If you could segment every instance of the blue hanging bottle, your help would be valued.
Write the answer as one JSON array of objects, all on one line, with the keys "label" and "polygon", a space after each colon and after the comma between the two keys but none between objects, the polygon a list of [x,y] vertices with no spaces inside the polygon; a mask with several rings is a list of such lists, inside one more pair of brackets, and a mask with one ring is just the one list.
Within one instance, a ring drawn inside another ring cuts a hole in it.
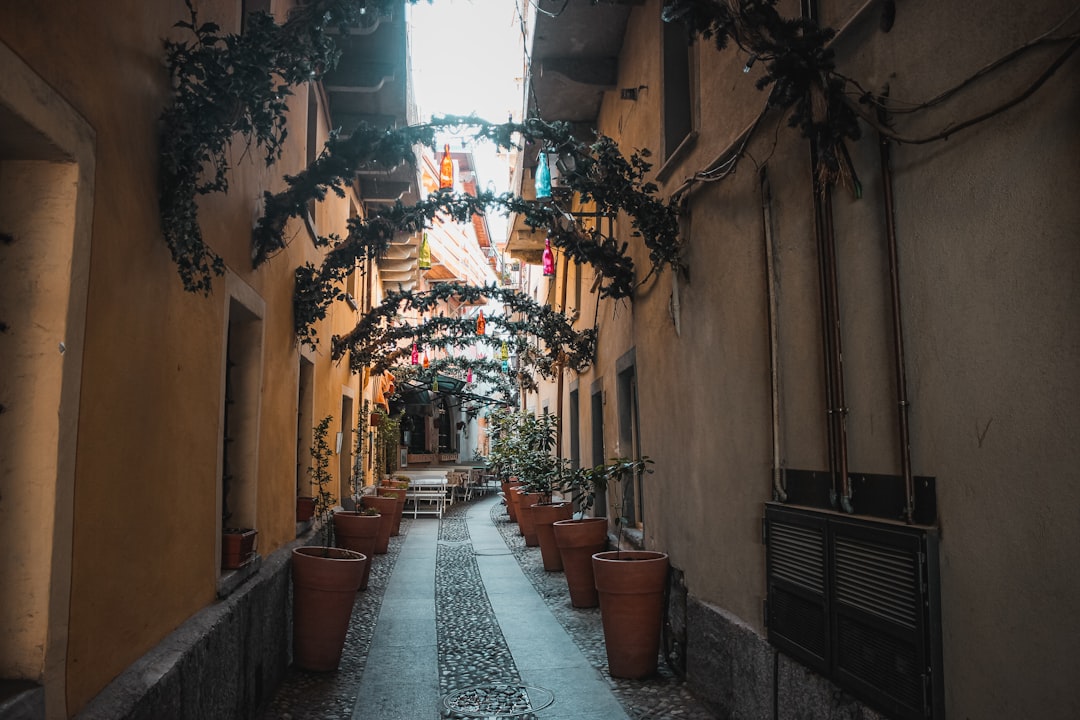
[{"label": "blue hanging bottle", "polygon": [[536,199],[539,200],[551,199],[551,175],[546,152],[541,151],[539,155],[539,163],[537,167],[535,181]]}]

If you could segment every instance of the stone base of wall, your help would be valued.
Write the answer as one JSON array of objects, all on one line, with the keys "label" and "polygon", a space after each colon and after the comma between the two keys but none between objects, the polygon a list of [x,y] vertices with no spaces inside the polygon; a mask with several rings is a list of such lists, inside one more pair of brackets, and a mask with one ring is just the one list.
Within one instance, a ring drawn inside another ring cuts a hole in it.
[{"label": "stone base of wall", "polygon": [[264,559],[258,572],[236,587],[229,595],[197,613],[113,681],[76,716],[81,720],[159,720],[163,718],[252,718],[283,681],[291,658],[291,607],[289,561],[295,542]]},{"label": "stone base of wall", "polygon": [[870,709],[819,675],[775,649],[755,630],[722,609],[700,602],[691,595],[686,600],[686,680],[691,691],[717,716],[734,720],[885,720],[883,716]]}]

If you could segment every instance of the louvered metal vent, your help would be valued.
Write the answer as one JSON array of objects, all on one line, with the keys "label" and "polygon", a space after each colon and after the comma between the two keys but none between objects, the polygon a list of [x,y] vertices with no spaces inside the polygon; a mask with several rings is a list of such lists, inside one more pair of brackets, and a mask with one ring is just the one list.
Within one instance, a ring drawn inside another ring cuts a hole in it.
[{"label": "louvered metal vent", "polygon": [[767,536],[768,634],[771,643],[832,679],[836,684],[893,717],[926,720],[941,717],[940,627],[937,619],[936,536],[929,529],[855,519],[844,515],[771,504],[766,507]]}]

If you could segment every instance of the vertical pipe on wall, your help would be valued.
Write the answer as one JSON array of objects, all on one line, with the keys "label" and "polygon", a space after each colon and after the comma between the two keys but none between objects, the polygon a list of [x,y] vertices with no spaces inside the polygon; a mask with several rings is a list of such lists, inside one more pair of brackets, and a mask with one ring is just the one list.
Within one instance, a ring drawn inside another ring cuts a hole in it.
[{"label": "vertical pipe on wall", "polygon": [[774,499],[787,502],[787,494],[783,484],[781,465],[781,438],[778,359],[778,324],[775,276],[775,263],[772,230],[771,203],[771,190],[766,169],[763,165],[760,175],[760,185],[762,202],[763,234],[765,248],[770,358],[771,412],[772,438],[772,470]]},{"label": "vertical pipe on wall", "polygon": [[827,268],[829,319],[831,326],[830,364],[833,370],[834,403],[831,411],[835,430],[837,469],[840,491],[839,503],[845,512],[853,512],[851,487],[849,481],[846,424],[847,411],[843,365],[842,334],[841,330],[835,236],[832,208],[832,192],[830,187],[823,186],[824,194],[819,196],[823,207],[825,253],[827,258]]},{"label": "vertical pipe on wall", "polygon": [[[811,140],[811,165],[815,218],[819,260],[819,280],[821,291],[821,309],[827,403],[829,456],[832,492],[845,512],[853,512],[848,470],[846,427],[846,415],[839,308],[835,239],[832,211],[831,188],[821,182],[817,171],[819,156],[816,142]],[[816,0],[802,0],[801,5],[803,18],[817,21]]]},{"label": "vertical pipe on wall", "polygon": [[914,507],[913,481],[912,477],[909,426],[909,406],[906,383],[906,363],[903,336],[897,245],[896,238],[890,143],[884,136],[879,135],[879,144],[886,232],[890,278],[895,380],[898,408],[898,427],[900,460],[905,492],[905,519],[908,524],[913,523]]}]

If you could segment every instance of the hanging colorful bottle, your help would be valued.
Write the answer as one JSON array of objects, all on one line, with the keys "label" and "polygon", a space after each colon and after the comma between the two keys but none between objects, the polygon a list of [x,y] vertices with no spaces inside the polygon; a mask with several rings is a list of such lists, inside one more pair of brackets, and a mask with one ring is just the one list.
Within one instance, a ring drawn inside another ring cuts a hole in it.
[{"label": "hanging colorful bottle", "polygon": [[437,376],[433,379],[432,386],[432,391],[434,392],[438,392],[439,390],[439,385]]},{"label": "hanging colorful bottle", "polygon": [[454,185],[454,172],[453,163],[450,152],[450,145],[445,143],[444,152],[440,165],[439,189],[452,189]]},{"label": "hanging colorful bottle", "polygon": [[472,368],[468,368],[467,372],[466,381],[467,384],[471,384],[473,380],[473,373]]},{"label": "hanging colorful bottle", "polygon": [[418,348],[417,344],[413,342],[411,353],[411,365],[415,366],[419,363]]},{"label": "hanging colorful bottle", "polygon": [[538,158],[538,164],[535,177],[535,188],[537,200],[551,199],[551,175],[546,153],[541,151]]},{"label": "hanging colorful bottle", "polygon": [[486,324],[482,308],[478,315],[476,327],[476,335],[484,335],[485,333]]},{"label": "hanging colorful bottle", "polygon": [[550,236],[545,239],[545,246],[542,257],[543,276],[551,278],[555,276],[555,265],[554,254],[551,247]]},{"label": "hanging colorful bottle", "polygon": [[430,248],[428,242],[428,235],[425,231],[422,236],[418,257],[418,266],[420,270],[430,270],[431,266],[431,257]]},{"label": "hanging colorful bottle", "polygon": [[429,368],[429,359],[427,354],[425,350],[423,359],[422,366],[425,369]]}]

